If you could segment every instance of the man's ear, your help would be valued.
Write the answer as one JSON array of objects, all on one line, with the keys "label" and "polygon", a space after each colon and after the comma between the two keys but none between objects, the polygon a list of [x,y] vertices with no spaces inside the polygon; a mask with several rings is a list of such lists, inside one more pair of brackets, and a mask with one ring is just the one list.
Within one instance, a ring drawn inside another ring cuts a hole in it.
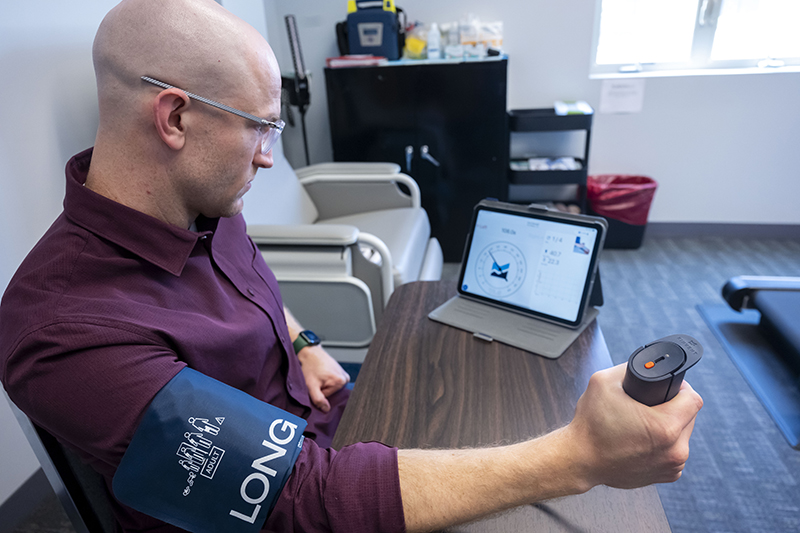
[{"label": "man's ear", "polygon": [[189,102],[188,96],[179,89],[174,88],[164,90],[157,95],[153,103],[153,117],[157,132],[165,144],[174,150],[181,150],[185,144],[186,126],[183,115]]}]

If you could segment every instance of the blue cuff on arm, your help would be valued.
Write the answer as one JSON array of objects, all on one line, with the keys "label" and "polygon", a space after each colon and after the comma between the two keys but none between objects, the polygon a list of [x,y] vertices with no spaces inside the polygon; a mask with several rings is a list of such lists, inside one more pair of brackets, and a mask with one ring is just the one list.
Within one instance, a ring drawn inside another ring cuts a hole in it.
[{"label": "blue cuff on arm", "polygon": [[189,368],[184,368],[155,396],[122,459],[113,480],[112,487],[116,498],[127,506],[193,533],[229,532],[234,533],[254,533],[260,530],[292,471],[295,462],[302,448],[304,420]]}]

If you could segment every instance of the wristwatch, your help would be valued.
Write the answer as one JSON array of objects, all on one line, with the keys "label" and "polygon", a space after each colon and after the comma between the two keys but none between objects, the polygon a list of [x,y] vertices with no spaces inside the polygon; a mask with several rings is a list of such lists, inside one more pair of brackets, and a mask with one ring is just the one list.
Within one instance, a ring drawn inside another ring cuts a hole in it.
[{"label": "wristwatch", "polygon": [[297,339],[293,341],[293,346],[296,354],[300,352],[301,349],[307,346],[315,346],[321,344],[321,339],[315,334],[309,330],[301,331]]}]

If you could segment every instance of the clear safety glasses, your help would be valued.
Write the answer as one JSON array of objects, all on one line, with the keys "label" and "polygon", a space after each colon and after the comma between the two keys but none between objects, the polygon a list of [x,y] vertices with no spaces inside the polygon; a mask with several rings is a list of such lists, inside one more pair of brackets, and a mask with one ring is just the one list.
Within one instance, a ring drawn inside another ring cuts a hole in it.
[{"label": "clear safety glasses", "polygon": [[257,123],[261,126],[260,130],[261,140],[261,152],[265,155],[269,152],[277,141],[285,126],[285,122],[281,120],[271,121],[258,117],[237,109],[215,101],[192,93],[180,88],[147,76],[141,76],[142,80],[165,89],[175,88],[184,92],[189,98],[217,108]]}]

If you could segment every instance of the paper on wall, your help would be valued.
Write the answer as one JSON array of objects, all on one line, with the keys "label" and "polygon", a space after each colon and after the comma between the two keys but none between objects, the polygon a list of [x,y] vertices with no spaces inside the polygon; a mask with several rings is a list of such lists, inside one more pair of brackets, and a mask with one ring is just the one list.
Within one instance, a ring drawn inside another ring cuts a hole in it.
[{"label": "paper on wall", "polygon": [[602,85],[600,103],[600,113],[613,114],[634,113],[638,113],[642,111],[643,105],[645,81],[642,77],[637,79],[604,79]]}]

